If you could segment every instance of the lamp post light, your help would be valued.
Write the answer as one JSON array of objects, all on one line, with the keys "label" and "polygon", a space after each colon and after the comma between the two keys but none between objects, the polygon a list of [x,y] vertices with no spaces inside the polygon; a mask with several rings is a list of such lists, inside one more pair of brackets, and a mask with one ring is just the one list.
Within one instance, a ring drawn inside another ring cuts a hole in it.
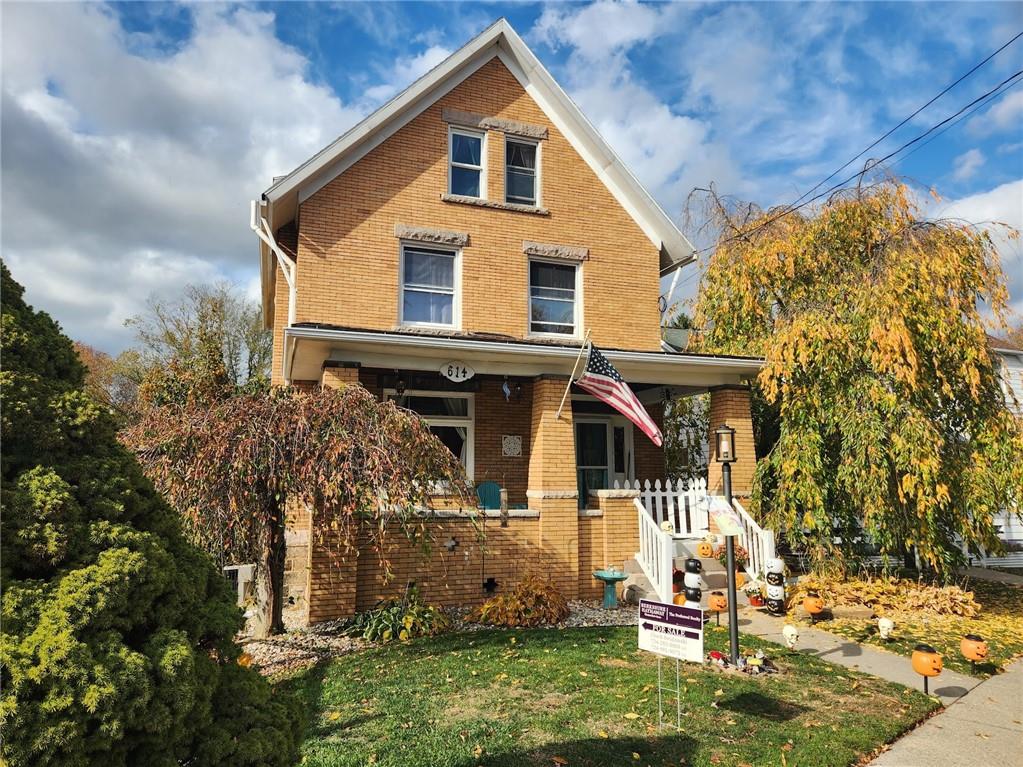
[{"label": "lamp post light", "polygon": [[[730,653],[732,665],[737,665],[739,653],[736,584],[735,563],[734,536],[726,536],[726,564],[727,574]],[[730,465],[735,459],[735,429],[723,424],[715,430],[715,460],[722,464],[723,491],[729,507],[734,509],[731,485]]]}]

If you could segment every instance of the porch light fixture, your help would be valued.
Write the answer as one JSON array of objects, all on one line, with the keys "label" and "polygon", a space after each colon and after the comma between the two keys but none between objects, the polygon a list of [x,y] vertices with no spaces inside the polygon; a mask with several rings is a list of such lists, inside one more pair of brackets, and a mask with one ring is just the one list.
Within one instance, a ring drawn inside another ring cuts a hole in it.
[{"label": "porch light fixture", "polygon": [[395,394],[399,399],[403,398],[406,388],[406,384],[399,370],[395,370],[396,381],[395,384]]},{"label": "porch light fixture", "polygon": [[715,457],[717,462],[729,464],[736,460],[735,456],[734,445],[735,429],[730,427],[725,424],[723,424],[715,430]]}]

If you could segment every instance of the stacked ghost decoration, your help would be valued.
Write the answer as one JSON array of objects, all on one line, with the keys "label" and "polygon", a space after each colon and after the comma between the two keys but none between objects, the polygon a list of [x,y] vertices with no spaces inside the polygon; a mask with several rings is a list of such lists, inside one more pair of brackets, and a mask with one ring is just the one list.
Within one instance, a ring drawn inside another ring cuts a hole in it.
[{"label": "stacked ghost decoration", "polygon": [[768,559],[765,565],[767,588],[767,595],[766,604],[770,613],[778,615],[785,613],[785,579],[784,575],[785,565],[781,558],[776,557]]}]

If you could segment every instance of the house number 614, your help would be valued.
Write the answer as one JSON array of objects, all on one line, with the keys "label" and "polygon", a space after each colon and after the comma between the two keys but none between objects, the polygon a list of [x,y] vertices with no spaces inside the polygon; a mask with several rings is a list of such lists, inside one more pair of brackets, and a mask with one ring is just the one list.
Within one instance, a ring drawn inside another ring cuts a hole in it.
[{"label": "house number 614", "polygon": [[475,374],[475,370],[470,366],[462,362],[452,361],[442,365],[440,371],[443,376],[449,380],[456,382],[461,382],[471,379]]}]

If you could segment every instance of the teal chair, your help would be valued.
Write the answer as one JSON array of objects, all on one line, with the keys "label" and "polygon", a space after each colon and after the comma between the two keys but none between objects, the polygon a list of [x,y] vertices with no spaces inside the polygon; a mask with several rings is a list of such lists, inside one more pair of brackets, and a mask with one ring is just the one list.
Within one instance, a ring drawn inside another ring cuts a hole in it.
[{"label": "teal chair", "polygon": [[486,481],[476,485],[476,492],[479,502],[477,507],[487,510],[499,510],[501,506],[501,488],[496,482],[490,481]]}]

